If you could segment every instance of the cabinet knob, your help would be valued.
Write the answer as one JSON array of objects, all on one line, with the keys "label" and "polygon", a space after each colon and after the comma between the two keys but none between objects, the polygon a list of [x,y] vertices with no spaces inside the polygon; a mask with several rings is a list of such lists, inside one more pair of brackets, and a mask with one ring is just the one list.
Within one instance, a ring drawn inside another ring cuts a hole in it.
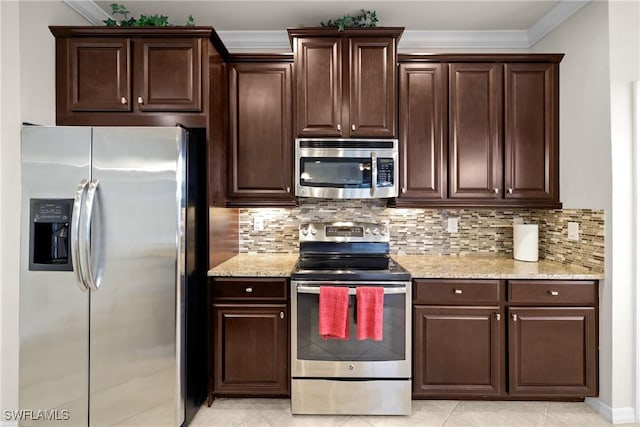
[{"label": "cabinet knob", "polygon": [[512,315],[512,319],[515,323],[517,320],[517,315],[515,314]]},{"label": "cabinet knob", "polygon": [[406,193],[407,191],[406,187],[403,187],[401,191],[403,192],[401,193]]},{"label": "cabinet knob", "polygon": [[458,294],[463,294],[463,290],[459,289],[454,289],[454,293],[460,295]]},{"label": "cabinet knob", "polygon": [[494,188],[494,193],[497,194],[499,193],[499,189],[498,188]]},{"label": "cabinet knob", "polygon": [[341,124],[337,124],[337,130],[340,131],[341,131]]},{"label": "cabinet knob", "polygon": [[251,287],[247,287],[245,290],[246,293],[253,293],[253,288]]},{"label": "cabinet knob", "polygon": [[129,102],[128,101],[126,97],[122,97],[121,100],[121,104],[125,105]]},{"label": "cabinet knob", "polygon": [[144,100],[143,97],[139,96],[138,99],[137,98],[139,104],[144,104]]},{"label": "cabinet knob", "polygon": [[291,192],[291,188],[290,187],[286,187],[286,192],[289,193]]},{"label": "cabinet knob", "polygon": [[508,194],[513,194],[513,189],[511,188],[508,189]]},{"label": "cabinet knob", "polygon": [[284,312],[281,311],[280,314],[280,319],[284,319],[285,315],[284,316]]},{"label": "cabinet knob", "polygon": [[356,125],[354,124],[351,125],[351,130],[354,131],[356,130]]},{"label": "cabinet knob", "polygon": [[549,295],[554,296],[558,296],[559,294],[559,292],[558,291],[554,291],[550,290],[548,291]]},{"label": "cabinet knob", "polygon": [[495,316],[496,320],[499,321],[501,320],[501,315],[500,313],[496,313]]}]

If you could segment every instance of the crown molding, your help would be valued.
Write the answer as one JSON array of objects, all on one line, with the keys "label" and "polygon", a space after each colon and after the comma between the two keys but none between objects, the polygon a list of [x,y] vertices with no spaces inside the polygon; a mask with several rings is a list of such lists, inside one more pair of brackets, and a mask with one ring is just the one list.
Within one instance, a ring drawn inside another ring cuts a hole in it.
[{"label": "crown molding", "polygon": [[102,9],[92,0],[62,0],[64,3],[83,17],[91,24],[97,26],[104,25],[103,21],[111,17],[109,14]]},{"label": "crown molding", "polygon": [[[400,40],[398,48],[403,50],[432,49],[528,49],[590,2],[592,0],[561,0],[556,6],[527,30],[467,31],[426,31],[406,30]],[[229,51],[291,51],[288,35],[286,30],[277,31],[216,31]],[[66,4],[81,15],[92,25],[103,25],[103,20],[111,17],[92,0],[61,0]]]},{"label": "crown molding", "polygon": [[527,37],[530,47],[532,46],[572,16],[591,1],[589,0],[564,0],[561,1],[545,15],[527,30]]},{"label": "crown molding", "polygon": [[291,51],[291,47],[287,31],[285,30],[273,30],[269,31],[216,31],[223,43],[229,51],[263,50],[282,51]]}]

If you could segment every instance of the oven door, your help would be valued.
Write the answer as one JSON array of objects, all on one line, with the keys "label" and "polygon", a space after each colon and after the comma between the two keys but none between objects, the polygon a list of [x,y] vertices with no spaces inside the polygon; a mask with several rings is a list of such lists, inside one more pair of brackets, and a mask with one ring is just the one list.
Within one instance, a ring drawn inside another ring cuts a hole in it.
[{"label": "oven door", "polygon": [[[361,282],[319,281],[292,281],[292,333],[291,337],[292,359],[292,378],[411,378],[411,320],[410,316],[411,292],[410,282]],[[319,300],[320,286],[348,286],[350,295],[349,314],[350,340],[323,339],[319,333]],[[354,312],[355,292],[357,286],[384,286],[383,337],[382,341],[366,340],[357,340],[356,335],[356,317]]]}]

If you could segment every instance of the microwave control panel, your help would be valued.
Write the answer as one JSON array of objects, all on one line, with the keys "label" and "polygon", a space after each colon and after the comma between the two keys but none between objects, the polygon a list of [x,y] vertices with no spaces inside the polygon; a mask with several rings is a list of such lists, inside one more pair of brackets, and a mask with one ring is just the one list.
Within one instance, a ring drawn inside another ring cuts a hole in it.
[{"label": "microwave control panel", "polygon": [[394,162],[392,158],[378,158],[377,161],[377,187],[392,187],[394,184]]}]

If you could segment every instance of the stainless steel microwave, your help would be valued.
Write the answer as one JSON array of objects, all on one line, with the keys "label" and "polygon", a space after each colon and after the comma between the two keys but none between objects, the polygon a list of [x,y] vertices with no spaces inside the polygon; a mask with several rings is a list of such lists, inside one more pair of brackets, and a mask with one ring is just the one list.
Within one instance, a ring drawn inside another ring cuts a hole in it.
[{"label": "stainless steel microwave", "polygon": [[398,139],[348,139],[318,138],[297,138],[295,142],[295,196],[306,197],[340,199],[365,199],[398,197]]}]

